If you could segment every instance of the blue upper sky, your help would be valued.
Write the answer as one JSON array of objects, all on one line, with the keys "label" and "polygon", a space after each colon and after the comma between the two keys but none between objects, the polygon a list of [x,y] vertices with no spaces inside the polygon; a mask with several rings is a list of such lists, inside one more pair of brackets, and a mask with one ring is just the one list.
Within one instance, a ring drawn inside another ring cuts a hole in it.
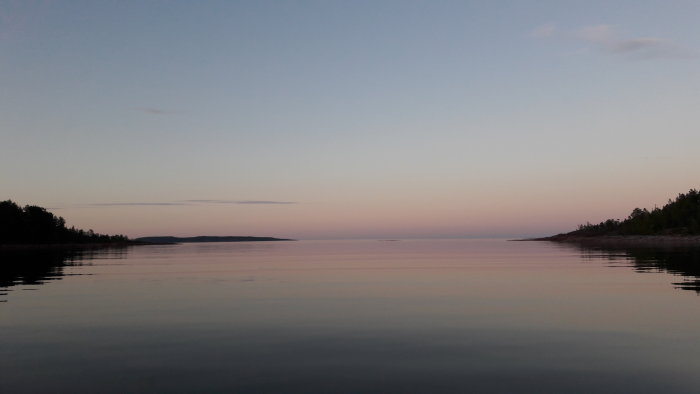
[{"label": "blue upper sky", "polygon": [[0,10],[0,199],[49,206],[74,225],[134,236],[171,233],[177,235],[250,233],[314,238],[323,237],[525,235],[567,230],[577,223],[627,215],[634,206],[652,206],[697,185],[700,110],[700,1],[249,1],[3,1]]}]

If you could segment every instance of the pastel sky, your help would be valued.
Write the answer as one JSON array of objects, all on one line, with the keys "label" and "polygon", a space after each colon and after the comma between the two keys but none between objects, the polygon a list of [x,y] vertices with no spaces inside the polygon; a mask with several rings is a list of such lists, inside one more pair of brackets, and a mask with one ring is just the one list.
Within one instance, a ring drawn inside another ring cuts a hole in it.
[{"label": "pastel sky", "polygon": [[696,1],[560,1],[60,1],[0,0],[0,199],[44,206],[77,227],[131,236],[160,235],[262,235],[305,239],[512,236],[545,235],[574,229],[580,223],[626,217],[635,206],[652,208],[681,192],[700,187],[700,3]]}]

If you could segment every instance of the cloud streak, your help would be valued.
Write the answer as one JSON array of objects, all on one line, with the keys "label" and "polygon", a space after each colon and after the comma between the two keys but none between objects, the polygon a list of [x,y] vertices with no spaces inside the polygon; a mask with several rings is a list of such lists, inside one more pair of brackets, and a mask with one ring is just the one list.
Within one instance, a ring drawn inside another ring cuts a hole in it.
[{"label": "cloud streak", "polygon": [[175,113],[173,111],[169,111],[157,108],[149,107],[136,107],[135,110],[136,110],[150,114],[157,115],[163,115]]},{"label": "cloud streak", "polygon": [[215,204],[245,204],[274,205],[281,205],[296,204],[296,202],[290,201],[261,200],[216,200],[198,199],[193,200],[184,200],[184,202],[192,203]]},{"label": "cloud streak", "polygon": [[645,37],[623,38],[611,25],[598,25],[594,26],[588,26],[578,30],[575,36],[584,41],[593,44],[600,50],[606,53],[620,55],[633,58],[642,59],[665,58],[687,58],[694,57],[693,51],[687,48],[682,47],[669,41],[654,37]]},{"label": "cloud streak", "polygon": [[256,200],[245,200],[243,201],[238,201],[235,203],[239,204],[260,205],[281,205],[296,204],[296,202],[286,201],[278,201]]},{"label": "cloud streak", "polygon": [[121,202],[99,203],[86,204],[89,206],[98,207],[123,206],[186,206],[230,204],[257,205],[284,205],[297,204],[297,202],[289,201],[261,200],[225,200],[203,199],[194,199],[171,202]]},{"label": "cloud streak", "polygon": [[530,32],[529,36],[538,39],[546,39],[559,37],[571,40],[571,39],[588,44],[600,52],[612,55],[641,60],[649,59],[672,58],[679,59],[696,57],[697,51],[657,37],[624,37],[614,26],[603,24],[586,26],[576,30],[562,30],[553,24],[546,24],[535,28]]},{"label": "cloud streak", "polygon": [[188,204],[177,202],[125,202],[123,203],[95,203],[87,204],[90,206],[183,206]]}]

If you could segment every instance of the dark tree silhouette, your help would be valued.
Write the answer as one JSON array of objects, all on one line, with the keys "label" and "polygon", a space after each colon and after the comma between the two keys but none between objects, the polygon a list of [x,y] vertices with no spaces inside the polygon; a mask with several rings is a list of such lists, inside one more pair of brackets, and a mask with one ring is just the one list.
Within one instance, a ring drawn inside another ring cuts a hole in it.
[{"label": "dark tree silhouette", "polygon": [[609,219],[598,224],[590,224],[580,225],[578,229],[568,235],[585,236],[612,235],[695,235],[700,234],[700,192],[692,188],[688,193],[678,195],[675,200],[671,200],[662,208],[657,207],[650,211],[646,209],[635,208],[625,220]]},{"label": "dark tree silhouette", "polygon": [[73,227],[66,228],[64,218],[56,216],[41,207],[28,205],[23,208],[10,200],[0,202],[0,244],[41,244],[92,243],[117,243],[129,241],[125,235],[105,235],[96,233],[91,230],[86,232]]}]

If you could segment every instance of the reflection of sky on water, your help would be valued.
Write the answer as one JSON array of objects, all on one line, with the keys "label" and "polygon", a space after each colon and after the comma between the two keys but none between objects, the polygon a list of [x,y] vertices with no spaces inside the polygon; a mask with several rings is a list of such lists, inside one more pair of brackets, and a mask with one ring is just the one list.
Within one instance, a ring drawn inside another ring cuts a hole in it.
[{"label": "reflection of sky on water", "polygon": [[[98,253],[69,271],[82,274],[41,286],[41,291],[13,292],[2,308],[0,346],[6,356],[0,360],[0,370],[6,371],[5,387],[11,392],[69,391],[74,392],[297,392],[302,393],[357,392],[693,392],[700,382],[695,369],[700,355],[700,319],[695,312],[698,300],[693,293],[674,291],[667,275],[640,275],[629,269],[630,260],[620,251],[602,252],[549,243],[457,240],[381,242],[370,241],[152,246],[127,249],[119,258],[105,258]],[[608,264],[608,256],[619,256],[620,263]]]},{"label": "reflection of sky on water", "polygon": [[[445,392],[449,393],[482,392],[690,392],[687,380],[682,379],[687,367],[670,373],[668,366],[659,368],[651,357],[663,360],[674,359],[673,351],[681,345],[666,347],[650,342],[643,336],[631,337],[618,333],[610,333],[504,330],[467,330],[416,332],[409,329],[396,332],[316,331],[296,331],[283,328],[228,332],[220,329],[186,328],[168,328],[158,334],[145,329],[111,330],[107,332],[112,343],[104,343],[105,336],[79,332],[72,335],[89,335],[81,341],[94,343],[90,355],[85,358],[87,347],[54,346],[34,365],[54,376],[75,377],[75,367],[80,368],[80,378],[69,383],[74,392],[89,392],[96,387],[107,393],[156,391],[167,392],[346,393],[370,392],[403,393]],[[32,390],[49,392],[55,385],[53,380],[32,381]],[[92,362],[80,365],[76,363],[66,364],[62,352],[83,357]],[[19,375],[29,381],[37,372],[23,371]],[[38,351],[37,347],[29,345],[28,351]]]}]

